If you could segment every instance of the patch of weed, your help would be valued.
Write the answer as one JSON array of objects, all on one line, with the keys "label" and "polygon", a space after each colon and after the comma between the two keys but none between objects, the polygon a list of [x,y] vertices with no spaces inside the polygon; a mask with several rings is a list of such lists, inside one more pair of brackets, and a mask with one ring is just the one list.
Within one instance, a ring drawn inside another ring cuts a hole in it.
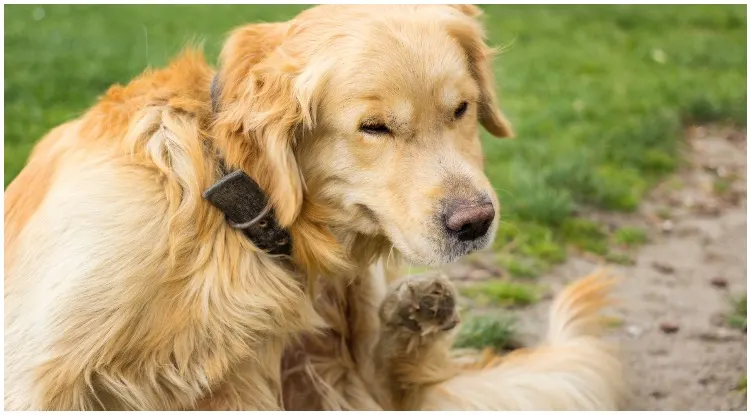
[{"label": "patch of weed", "polygon": [[566,258],[566,251],[564,246],[560,243],[553,241],[552,238],[546,238],[544,239],[532,240],[521,247],[520,252],[526,255],[540,260],[549,264],[554,264],[563,262]]},{"label": "patch of weed", "polygon": [[672,217],[672,212],[669,207],[665,206],[662,206],[657,209],[656,213],[659,218],[664,220],[669,219]]},{"label": "patch of weed", "polygon": [[511,275],[524,278],[536,277],[551,265],[565,261],[566,255],[564,242],[556,240],[553,230],[546,226],[531,222],[516,222],[512,223],[504,222],[499,226],[496,240],[494,244],[494,249],[500,252],[498,259],[499,264],[507,270]]},{"label": "patch of weed", "polygon": [[503,280],[492,280],[485,282],[471,285],[462,290],[463,294],[469,297],[477,300],[483,303],[501,306],[522,306],[531,304],[537,301],[539,297],[537,290],[534,286]]},{"label": "patch of weed", "polygon": [[607,316],[602,318],[605,326],[609,328],[617,328],[622,327],[625,323],[625,322],[622,317],[614,316]]},{"label": "patch of weed", "polygon": [[732,300],[732,309],[731,313],[728,317],[728,323],[731,327],[739,329],[746,329],[747,325],[747,295],[742,295]]},{"label": "patch of weed", "polygon": [[605,255],[609,251],[607,234],[599,224],[590,220],[582,218],[572,218],[565,221],[561,229],[563,236],[567,242],[583,250],[600,255]]},{"label": "patch of weed", "polygon": [[605,259],[609,262],[618,264],[623,265],[633,265],[635,262],[633,258],[627,253],[621,252],[615,252],[611,251],[606,254]]},{"label": "patch of weed", "polygon": [[727,194],[730,189],[732,185],[731,181],[721,178],[716,178],[713,183],[713,191],[718,195],[722,196]]},{"label": "patch of weed", "polygon": [[642,245],[646,243],[648,238],[645,230],[640,228],[624,226],[617,230],[613,236],[614,241],[618,244],[629,248],[638,246]]},{"label": "patch of weed", "polygon": [[509,274],[515,277],[524,278],[534,278],[540,275],[541,271],[541,264],[533,258],[516,255],[498,255],[498,261],[499,265],[508,271]]},{"label": "patch of weed", "polygon": [[747,391],[747,377],[745,374],[738,382],[735,389],[736,391],[744,393]]},{"label": "patch of weed", "polygon": [[746,111],[745,106],[734,100],[718,98],[706,95],[696,97],[686,106],[683,109],[682,114],[685,123],[700,124],[715,122],[731,122],[740,126],[746,126]]},{"label": "patch of weed", "polygon": [[647,182],[637,169],[631,168],[625,168],[621,166],[603,165],[596,169],[592,179],[592,193],[590,194],[591,202],[600,207],[607,209],[625,211],[633,211],[638,205],[642,196],[647,188]]},{"label": "patch of weed", "polygon": [[490,347],[498,351],[509,350],[515,348],[516,342],[514,338],[514,320],[509,317],[500,315],[485,315],[479,316],[475,315],[470,317],[465,321],[461,325],[454,344],[455,348],[469,348],[481,350]]}]

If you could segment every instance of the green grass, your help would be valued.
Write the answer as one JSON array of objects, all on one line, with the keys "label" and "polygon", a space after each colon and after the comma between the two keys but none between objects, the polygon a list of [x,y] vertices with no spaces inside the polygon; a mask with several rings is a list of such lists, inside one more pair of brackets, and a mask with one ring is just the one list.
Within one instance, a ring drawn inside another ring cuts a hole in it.
[{"label": "green grass", "polygon": [[634,265],[635,261],[633,257],[627,253],[623,252],[614,252],[610,251],[605,255],[605,259],[609,262],[622,265]]},{"label": "green grass", "polygon": [[728,323],[731,327],[739,329],[745,329],[747,326],[747,295],[742,295],[732,300],[732,310],[728,318]]},{"label": "green grass", "polygon": [[533,278],[538,276],[541,271],[542,263],[533,258],[508,255],[500,255],[498,258],[499,265],[506,269],[511,276],[522,278]]},{"label": "green grass", "polygon": [[[746,103],[746,7],[717,5],[673,6],[633,5],[491,5],[483,6],[490,43],[504,48],[495,65],[502,107],[514,125],[518,139],[496,140],[483,133],[487,173],[503,202],[503,222],[496,247],[522,259],[506,265],[520,274],[536,273],[565,258],[567,244],[607,256],[606,237],[572,215],[583,205],[626,211],[634,210],[650,185],[681,163],[678,153],[683,125],[688,122],[732,122],[745,125]],[[39,6],[13,5],[5,7],[5,186],[19,173],[34,142],[52,127],[82,113],[110,84],[126,82],[145,68],[165,65],[186,43],[200,41],[213,62],[226,32],[242,23],[288,19],[306,7],[302,5],[179,5],[71,5]]]},{"label": "green grass", "polygon": [[745,393],[747,390],[747,377],[745,374],[737,383],[735,390],[739,392]]},{"label": "green grass", "polygon": [[593,221],[582,218],[572,218],[564,222],[561,228],[564,237],[568,243],[575,246],[580,249],[600,255],[606,255],[608,251],[608,235],[601,225]]},{"label": "green grass", "polygon": [[484,349],[488,347],[495,349],[497,351],[502,351],[514,349],[517,345],[514,336],[514,322],[511,318],[501,315],[472,315],[461,326],[453,347],[460,348]]},{"label": "green grass", "polygon": [[509,306],[522,306],[529,305],[537,301],[539,297],[538,291],[536,287],[526,284],[503,280],[492,280],[490,281],[474,284],[463,289],[462,294],[472,298],[482,304],[511,307]]},{"label": "green grass", "polygon": [[729,180],[721,178],[716,178],[713,183],[713,190],[717,195],[721,196],[726,195],[731,188],[732,182]]},{"label": "green grass", "polygon": [[632,227],[622,227],[616,231],[613,237],[614,241],[618,244],[627,247],[634,247],[642,245],[646,243],[648,239],[646,232],[644,229]]},{"label": "green grass", "polygon": [[672,217],[672,213],[669,207],[663,206],[659,206],[656,212],[656,213],[658,217],[664,220],[670,219]]},{"label": "green grass", "polygon": [[613,329],[622,327],[625,323],[625,322],[622,317],[614,316],[607,316],[605,317],[604,318],[604,325],[608,328],[609,328]]}]

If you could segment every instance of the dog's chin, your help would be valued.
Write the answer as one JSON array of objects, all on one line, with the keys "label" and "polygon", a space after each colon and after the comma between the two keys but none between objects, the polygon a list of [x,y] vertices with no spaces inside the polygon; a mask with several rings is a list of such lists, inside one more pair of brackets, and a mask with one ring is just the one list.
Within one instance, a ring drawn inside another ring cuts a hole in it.
[{"label": "dog's chin", "polygon": [[394,245],[408,262],[414,265],[427,266],[434,267],[452,263],[471,253],[488,248],[493,240],[493,235],[489,234],[472,241],[462,241],[445,239],[436,243],[424,244],[431,248],[425,249],[420,249],[396,243]]},{"label": "dog's chin", "polygon": [[443,263],[451,263],[456,261],[465,256],[480,250],[486,249],[490,246],[490,242],[494,239],[487,235],[474,241],[468,241],[464,242],[460,241],[456,241],[455,243],[447,244],[447,248],[444,251],[442,258]]}]

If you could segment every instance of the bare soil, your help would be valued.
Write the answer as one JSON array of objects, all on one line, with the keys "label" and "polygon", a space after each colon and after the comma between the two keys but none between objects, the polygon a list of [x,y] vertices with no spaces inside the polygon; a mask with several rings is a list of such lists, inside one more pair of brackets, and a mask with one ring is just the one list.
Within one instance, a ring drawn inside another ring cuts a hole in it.
[{"label": "bare soil", "polygon": [[[634,265],[606,265],[622,281],[615,293],[621,303],[611,310],[614,323],[608,334],[620,345],[634,396],[625,410],[747,410],[746,391],[738,392],[738,383],[747,372],[747,338],[745,330],[728,327],[727,316],[732,310],[731,297],[746,294],[747,284],[746,131],[712,127],[693,127],[688,129],[685,150],[686,165],[655,188],[635,214],[589,212],[584,215],[611,226],[634,225],[648,230],[649,242],[633,253]],[[571,255],[567,261],[540,278],[539,283],[553,293],[558,292],[566,283],[589,273],[603,265],[600,259],[584,255]],[[522,344],[534,345],[545,332],[551,294],[530,307],[515,311]],[[453,265],[448,275],[473,272],[466,262]]]}]

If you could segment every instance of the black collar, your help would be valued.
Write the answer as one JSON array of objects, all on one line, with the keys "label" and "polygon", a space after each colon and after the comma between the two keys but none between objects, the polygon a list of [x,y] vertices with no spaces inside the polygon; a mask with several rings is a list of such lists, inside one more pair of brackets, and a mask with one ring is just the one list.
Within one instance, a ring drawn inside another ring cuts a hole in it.
[{"label": "black collar", "polygon": [[[242,170],[228,172],[224,161],[220,160],[224,176],[211,186],[203,193],[203,197],[224,213],[228,223],[233,228],[242,230],[249,240],[262,250],[270,254],[290,256],[292,249],[291,237],[288,231],[280,226],[275,217],[273,209],[261,187]],[[216,113],[218,90],[215,77],[212,81],[211,89],[212,107]]]}]

